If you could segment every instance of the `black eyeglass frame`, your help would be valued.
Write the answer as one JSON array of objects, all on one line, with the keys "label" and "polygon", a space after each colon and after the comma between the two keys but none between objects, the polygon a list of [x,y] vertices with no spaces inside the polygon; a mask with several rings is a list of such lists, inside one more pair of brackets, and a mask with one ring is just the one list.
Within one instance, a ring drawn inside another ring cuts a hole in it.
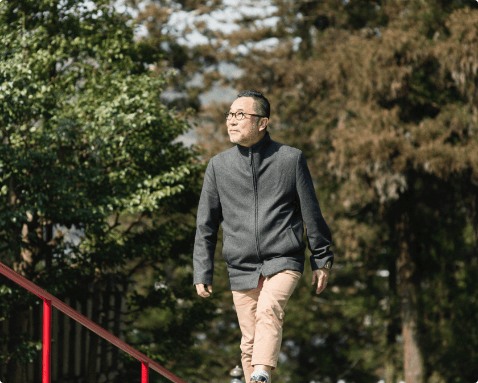
[{"label": "black eyeglass frame", "polygon": [[[228,116],[231,115],[231,120],[233,115],[238,121],[243,120],[245,115],[247,114],[247,115],[259,117],[264,118],[267,116],[256,115],[258,114],[253,114],[242,112],[233,112],[235,113],[229,112],[225,112],[224,114],[226,118],[226,120],[229,120]],[[237,116],[238,113],[243,115],[243,117],[239,119]]]}]

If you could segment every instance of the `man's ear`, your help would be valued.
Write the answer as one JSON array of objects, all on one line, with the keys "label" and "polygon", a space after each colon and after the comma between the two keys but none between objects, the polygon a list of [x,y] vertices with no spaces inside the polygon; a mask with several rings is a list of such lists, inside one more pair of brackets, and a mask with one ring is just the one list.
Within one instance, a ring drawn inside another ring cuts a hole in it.
[{"label": "man's ear", "polygon": [[261,129],[262,128],[261,130],[265,129],[267,126],[268,122],[268,118],[264,117],[261,122],[260,125]]}]

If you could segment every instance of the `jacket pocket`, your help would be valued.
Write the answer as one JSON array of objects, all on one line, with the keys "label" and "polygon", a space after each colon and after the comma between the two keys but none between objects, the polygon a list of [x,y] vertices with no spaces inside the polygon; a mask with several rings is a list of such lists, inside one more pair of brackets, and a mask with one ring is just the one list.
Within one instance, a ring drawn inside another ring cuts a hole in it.
[{"label": "jacket pocket", "polygon": [[300,244],[294,232],[292,227],[288,227],[286,231],[290,241],[295,251],[301,250],[300,249]]},{"label": "jacket pocket", "polygon": [[257,251],[254,239],[252,238],[247,238],[246,236],[240,237],[232,235],[223,235],[223,250],[222,248],[223,257],[227,264],[234,267],[242,267],[245,265],[253,263],[257,263],[259,259],[257,255]]}]

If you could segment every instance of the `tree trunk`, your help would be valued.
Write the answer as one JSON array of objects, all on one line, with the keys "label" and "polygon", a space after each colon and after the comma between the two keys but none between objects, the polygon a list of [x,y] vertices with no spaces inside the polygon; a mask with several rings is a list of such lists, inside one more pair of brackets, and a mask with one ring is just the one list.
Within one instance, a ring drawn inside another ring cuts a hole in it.
[{"label": "tree trunk", "polygon": [[398,263],[399,271],[399,292],[401,307],[402,330],[404,354],[404,374],[406,383],[424,383],[424,369],[422,352],[420,347],[419,334],[419,290],[415,263],[412,255],[414,238],[408,213],[406,212],[402,215],[402,219],[397,231],[401,238],[399,249]]},{"label": "tree trunk", "polygon": [[[10,356],[7,363],[5,381],[15,383],[24,383],[28,380],[26,374],[27,368],[27,364],[21,358],[25,359],[24,351],[15,351],[33,335],[30,328],[30,308],[26,302],[22,300],[12,302],[11,310],[8,321],[8,334],[7,349]],[[18,273],[31,281],[34,274],[34,267],[39,258],[42,245],[43,237],[42,225],[37,214],[26,211],[26,217],[27,219],[21,228],[12,227],[9,246],[14,256],[12,268]],[[12,176],[9,181],[9,204],[12,211],[18,210],[18,204],[22,204],[16,192],[16,182]],[[30,235],[34,233],[37,239],[32,243]],[[16,285],[14,286],[24,292],[23,288]]]},{"label": "tree trunk", "polygon": [[395,256],[391,256],[389,260],[388,271],[389,269],[389,308],[387,330],[387,352],[385,366],[385,383],[396,383],[397,376],[396,355],[396,339],[400,332],[400,310],[397,298],[397,264]]},{"label": "tree trunk", "polygon": [[404,363],[405,383],[423,383],[424,379],[423,364],[423,359],[419,343],[418,318],[416,300],[416,291],[411,281],[401,282],[402,286],[401,302],[402,304],[402,332],[404,348]]}]

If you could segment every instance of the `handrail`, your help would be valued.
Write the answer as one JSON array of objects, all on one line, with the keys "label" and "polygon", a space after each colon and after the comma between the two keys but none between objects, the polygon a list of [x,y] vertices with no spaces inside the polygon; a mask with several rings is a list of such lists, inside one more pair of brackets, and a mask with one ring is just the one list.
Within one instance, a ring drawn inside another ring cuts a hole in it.
[{"label": "handrail", "polygon": [[98,325],[35,284],[0,262],[0,273],[44,300],[44,320],[43,327],[44,331],[43,342],[43,383],[50,383],[50,353],[51,331],[51,306],[55,307],[59,310],[106,340],[137,359],[142,362],[142,376],[141,383],[148,383],[148,376],[149,368],[159,373],[174,383],[187,383],[148,357]]}]

